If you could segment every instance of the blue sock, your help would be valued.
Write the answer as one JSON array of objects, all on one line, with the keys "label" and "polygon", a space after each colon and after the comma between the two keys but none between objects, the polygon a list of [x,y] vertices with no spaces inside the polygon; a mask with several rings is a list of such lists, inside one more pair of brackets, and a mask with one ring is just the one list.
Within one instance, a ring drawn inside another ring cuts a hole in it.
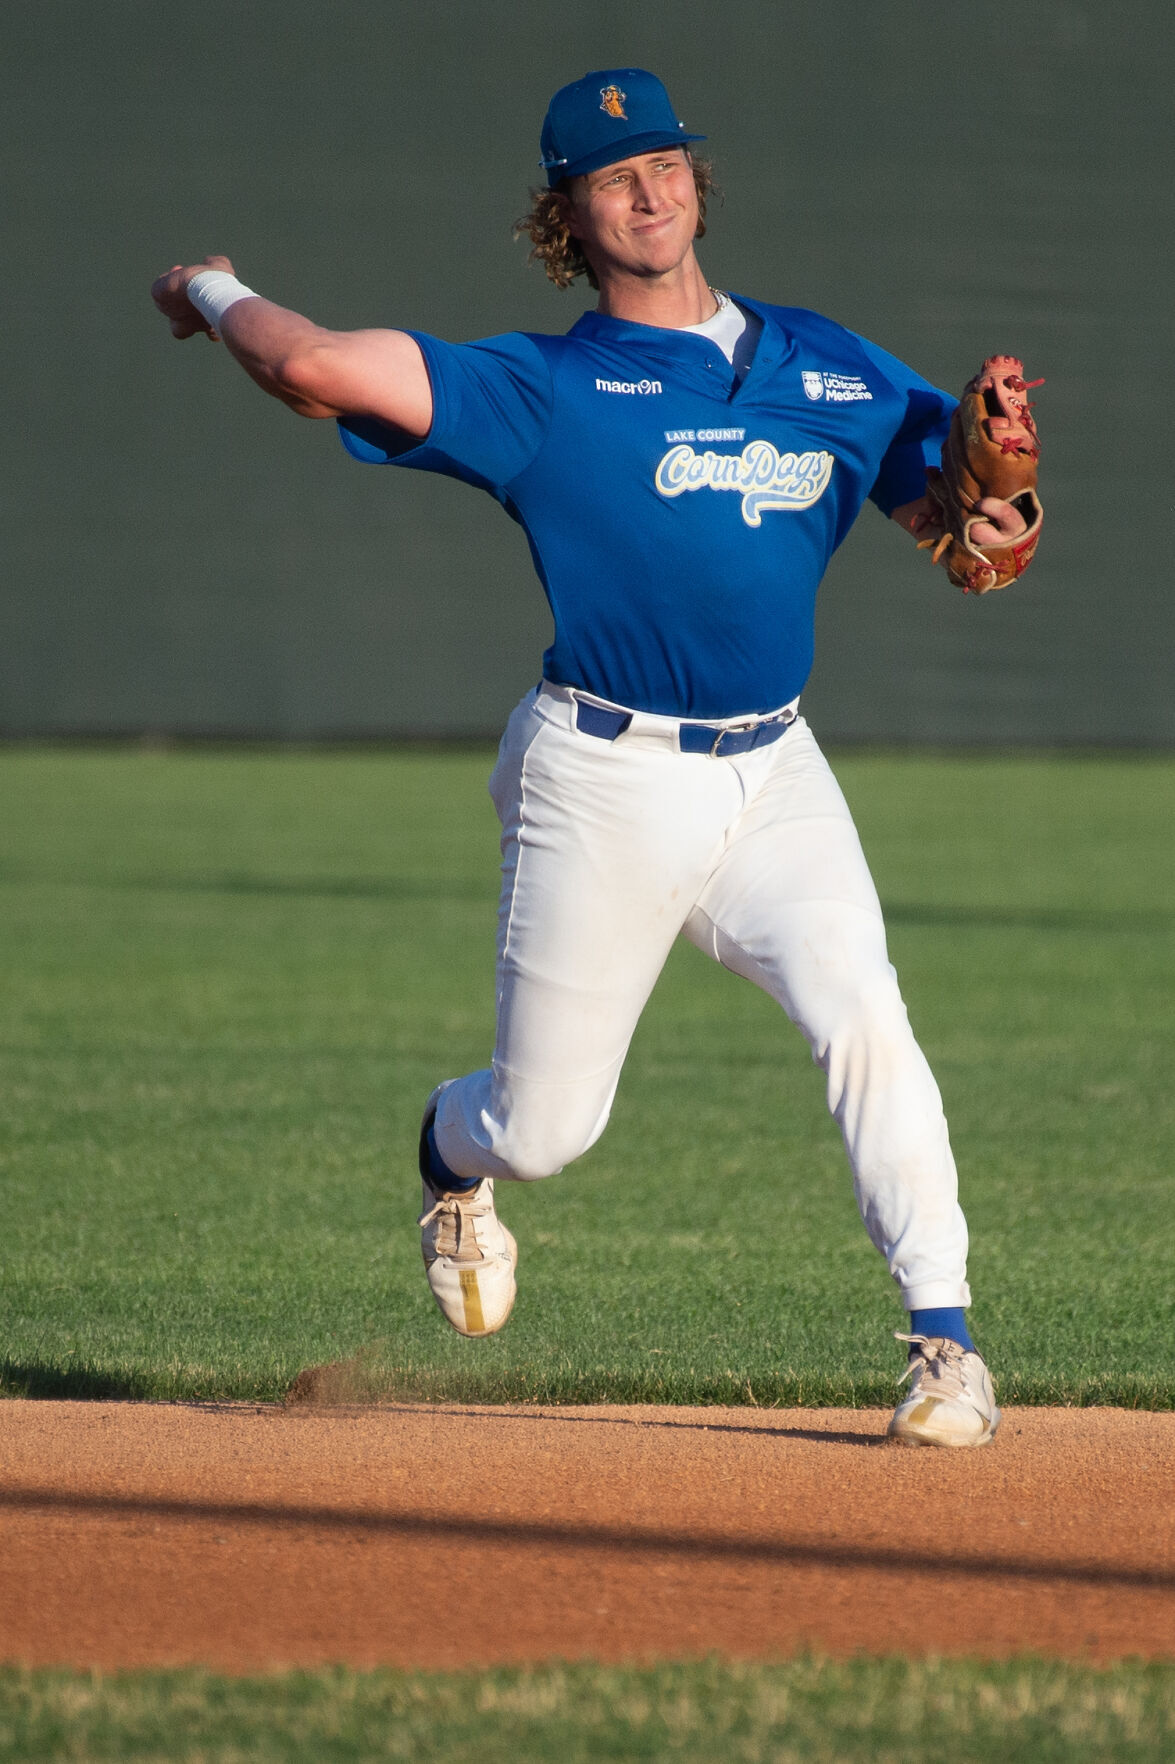
[{"label": "blue sock", "polygon": [[968,1331],[963,1307],[937,1307],[917,1310],[910,1313],[911,1333],[924,1335],[928,1337],[944,1337],[956,1341],[968,1351],[976,1351]]},{"label": "blue sock", "polygon": [[447,1168],[440,1155],[435,1142],[434,1126],[430,1123],[425,1136],[427,1149],[428,1179],[438,1191],[453,1193],[468,1193],[479,1184],[481,1177],[468,1178],[459,1176]]}]

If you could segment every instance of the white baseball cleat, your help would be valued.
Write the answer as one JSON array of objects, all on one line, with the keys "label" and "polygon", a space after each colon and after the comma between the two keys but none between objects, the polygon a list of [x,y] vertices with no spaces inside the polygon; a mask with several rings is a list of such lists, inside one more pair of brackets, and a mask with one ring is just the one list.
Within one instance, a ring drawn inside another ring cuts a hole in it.
[{"label": "white baseball cleat", "polygon": [[448,1192],[437,1189],[428,1173],[426,1136],[435,1114],[435,1095],[426,1110],[421,1132],[422,1213],[420,1218],[422,1255],[430,1288],[441,1312],[454,1329],[467,1337],[484,1337],[501,1329],[510,1317],[516,1294],[515,1270],[518,1257],[516,1241],[495,1214],[493,1180],[488,1177],[466,1192]]},{"label": "white baseball cleat", "polygon": [[906,1444],[969,1448],[986,1444],[994,1435],[1001,1419],[988,1369],[979,1354],[948,1338],[898,1334],[896,1339],[910,1343],[913,1350],[901,1381],[910,1376],[911,1388],[897,1408],[888,1426],[888,1437]]}]

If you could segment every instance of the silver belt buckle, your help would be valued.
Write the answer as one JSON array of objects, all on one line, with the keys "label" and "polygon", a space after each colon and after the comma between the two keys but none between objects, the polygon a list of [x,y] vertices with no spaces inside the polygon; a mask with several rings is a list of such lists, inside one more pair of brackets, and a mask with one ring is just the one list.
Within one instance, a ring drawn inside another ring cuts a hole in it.
[{"label": "silver belt buckle", "polygon": [[745,733],[761,726],[761,719],[749,719],[741,723],[733,724],[719,730],[709,753],[710,758],[721,757],[720,750],[722,741],[728,736]]},{"label": "silver belt buckle", "polygon": [[721,742],[728,735],[737,734],[769,728],[782,724],[784,731],[795,719],[795,712],[786,710],[772,717],[757,719],[750,719],[743,723],[732,725],[719,731],[708,757],[721,757],[720,752]]}]

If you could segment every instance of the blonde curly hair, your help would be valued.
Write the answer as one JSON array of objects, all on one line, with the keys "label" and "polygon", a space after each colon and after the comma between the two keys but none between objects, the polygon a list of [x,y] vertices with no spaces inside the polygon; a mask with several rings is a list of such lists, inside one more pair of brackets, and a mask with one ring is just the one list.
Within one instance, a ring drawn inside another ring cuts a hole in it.
[{"label": "blonde curly hair", "polygon": [[[570,179],[552,189],[531,188],[531,210],[514,223],[513,236],[515,240],[526,234],[533,244],[527,262],[541,262],[548,278],[557,288],[568,289],[579,275],[584,275],[594,290],[599,284],[578,240],[571,235],[566,218],[566,201]],[[710,162],[687,150],[697,192],[699,216],[695,238],[705,236],[707,199],[718,192]]]}]

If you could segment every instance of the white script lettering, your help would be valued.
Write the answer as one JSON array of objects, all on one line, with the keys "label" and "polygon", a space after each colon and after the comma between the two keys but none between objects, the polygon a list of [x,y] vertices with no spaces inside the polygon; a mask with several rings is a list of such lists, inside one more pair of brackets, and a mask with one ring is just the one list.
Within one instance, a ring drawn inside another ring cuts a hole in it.
[{"label": "white script lettering", "polygon": [[656,468],[655,485],[660,494],[669,498],[704,488],[735,491],[742,496],[742,518],[750,527],[760,527],[762,512],[773,510],[801,510],[817,502],[829,484],[835,456],[823,451],[780,454],[770,441],[759,439],[748,442],[741,454],[699,453],[684,443],[671,447]]}]

